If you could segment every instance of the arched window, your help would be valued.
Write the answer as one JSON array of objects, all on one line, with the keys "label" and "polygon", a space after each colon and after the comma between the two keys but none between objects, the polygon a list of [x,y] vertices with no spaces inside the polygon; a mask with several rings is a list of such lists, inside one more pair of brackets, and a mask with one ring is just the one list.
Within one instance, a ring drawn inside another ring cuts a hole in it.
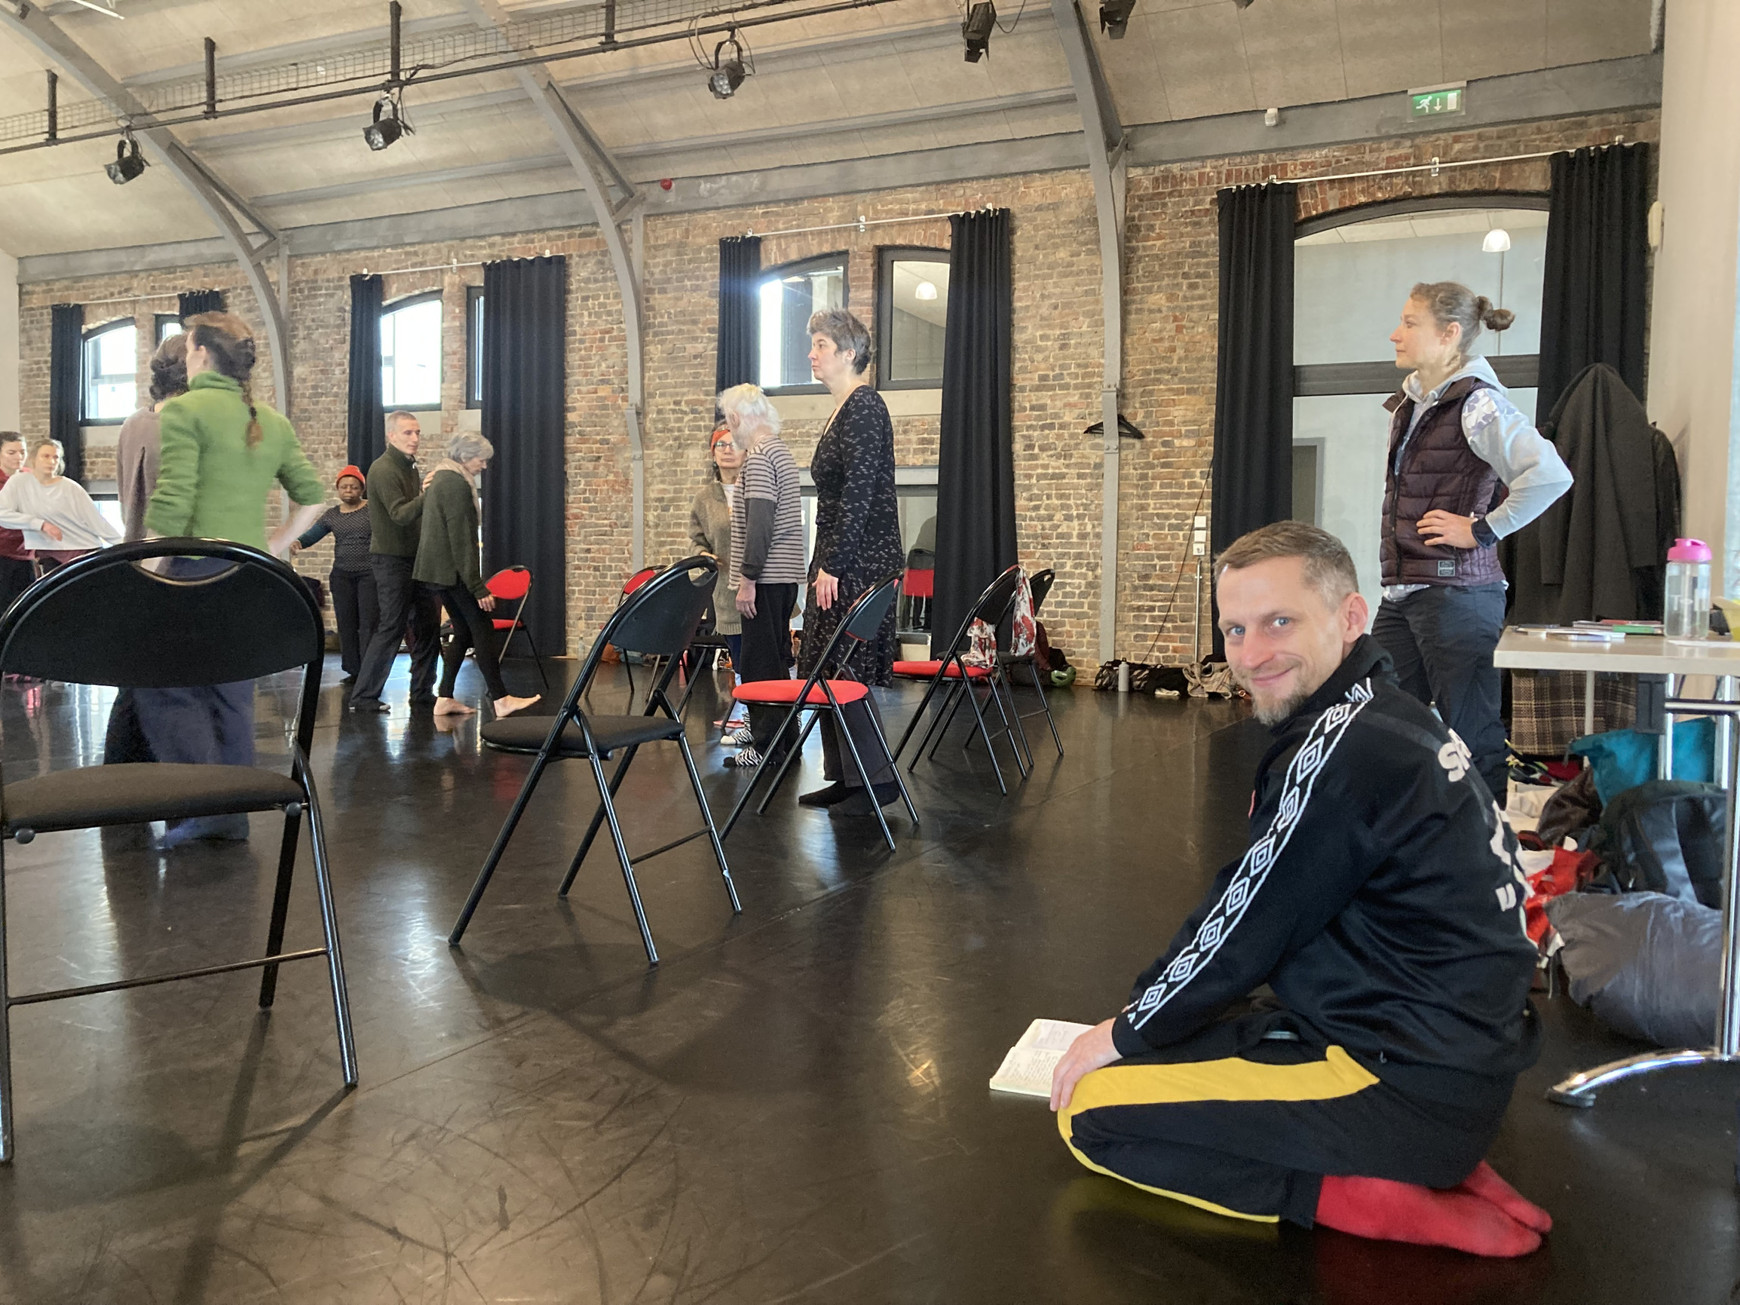
[{"label": "arched window", "polygon": [[89,330],[83,336],[81,422],[86,425],[120,423],[138,407],[137,382],[137,330],[133,318],[124,318]]},{"label": "arched window", "polygon": [[810,342],[807,326],[813,312],[847,306],[847,254],[840,252],[796,262],[763,273],[759,286],[759,350],[758,383],[768,393],[824,392],[824,387],[814,379],[808,361]]},{"label": "arched window", "polygon": [[442,302],[439,290],[402,299],[384,307],[381,319],[382,399],[384,410],[425,410],[441,408]]}]

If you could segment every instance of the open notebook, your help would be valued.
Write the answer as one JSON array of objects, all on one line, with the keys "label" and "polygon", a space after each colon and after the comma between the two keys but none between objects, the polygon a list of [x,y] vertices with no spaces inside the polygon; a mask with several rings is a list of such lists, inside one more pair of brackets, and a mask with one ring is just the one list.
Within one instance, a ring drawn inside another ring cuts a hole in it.
[{"label": "open notebook", "polygon": [[992,1090],[1049,1098],[1054,1068],[1076,1038],[1091,1029],[1091,1025],[1044,1019],[1035,1019],[1007,1054],[989,1084]]}]

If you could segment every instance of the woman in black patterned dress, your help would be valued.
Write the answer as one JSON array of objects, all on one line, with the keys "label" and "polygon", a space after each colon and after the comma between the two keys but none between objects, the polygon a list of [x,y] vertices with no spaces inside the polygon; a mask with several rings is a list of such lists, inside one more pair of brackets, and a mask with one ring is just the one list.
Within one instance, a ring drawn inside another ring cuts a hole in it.
[{"label": "woman in black patterned dress", "polygon": [[[815,555],[812,559],[798,668],[800,676],[811,674],[846,611],[868,588],[905,565],[897,509],[892,423],[886,405],[867,378],[872,346],[867,328],[851,312],[835,309],[814,313],[809,322],[812,372],[839,402],[814,451],[810,470],[817,491]],[[873,696],[843,707],[844,722],[871,777],[877,801],[884,806],[900,797],[887,752],[872,721],[876,710]],[[840,745],[829,717],[821,723],[825,777],[832,783],[799,799],[808,806],[836,806],[845,814],[871,811],[854,766],[842,764]],[[892,606],[878,638],[854,652],[849,667],[866,685],[890,685],[895,651],[895,612]]]}]

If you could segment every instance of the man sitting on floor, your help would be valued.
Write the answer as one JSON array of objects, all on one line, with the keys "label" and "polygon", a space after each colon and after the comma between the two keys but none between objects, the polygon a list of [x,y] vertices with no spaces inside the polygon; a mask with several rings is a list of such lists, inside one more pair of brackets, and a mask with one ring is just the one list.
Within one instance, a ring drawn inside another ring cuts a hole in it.
[{"label": "man sitting on floor", "polygon": [[[1219,619],[1232,672],[1275,737],[1257,772],[1247,852],[1225,868],[1159,959],[1137,981],[1126,1009],[1078,1038],[1054,1072],[1052,1102],[1065,1143],[1088,1168],[1234,1218],[1328,1226],[1361,1236],[1453,1247],[1480,1255],[1517,1256],[1537,1249],[1551,1217],[1516,1193],[1482,1159],[1505,1114],[1516,1077],[1537,1055],[1538,1023],[1527,998],[1536,955],[1523,926],[1524,881],[1497,804],[1471,765],[1469,750],[1430,710],[1399,689],[1388,657],[1366,633],[1368,613],[1350,556],[1337,538],[1306,523],[1280,522],[1241,537],[1218,560]],[[1279,1005],[1232,1015],[1229,1008],[1266,983]]]}]

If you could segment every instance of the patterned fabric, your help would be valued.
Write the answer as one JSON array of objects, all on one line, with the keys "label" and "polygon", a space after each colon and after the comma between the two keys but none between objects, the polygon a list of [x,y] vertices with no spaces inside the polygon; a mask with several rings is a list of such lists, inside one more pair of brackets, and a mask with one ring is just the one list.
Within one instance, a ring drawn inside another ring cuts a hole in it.
[{"label": "patterned fabric", "polygon": [[[806,606],[798,672],[807,677],[815,668],[846,611],[858,597],[889,574],[904,570],[905,560],[898,523],[892,423],[884,401],[874,389],[864,385],[850,392],[820,437],[810,468],[817,493],[815,554],[810,567],[811,584],[819,567],[839,580],[839,594],[828,612],[819,610],[812,598]],[[893,605],[877,638],[852,653],[850,667],[854,677],[869,685],[891,685],[895,653],[895,609]]]},{"label": "patterned fabric", "polygon": [[1369,680],[1353,684],[1345,701],[1323,711],[1288,766],[1276,817],[1265,834],[1248,848],[1240,867],[1192,940],[1128,1011],[1130,1023],[1138,1030],[1207,965],[1234,930],[1277,860],[1306,809],[1314,783],[1352,722],[1374,695]]},{"label": "patterned fabric", "polygon": [[[1585,674],[1578,672],[1526,671],[1511,671],[1512,718],[1509,739],[1514,750],[1526,756],[1562,758],[1573,740],[1591,732],[1585,728]],[[1632,728],[1636,717],[1636,677],[1625,674],[1597,674],[1594,733]]]},{"label": "patterned fabric", "polygon": [[370,573],[369,553],[371,522],[366,506],[346,513],[339,505],[333,505],[297,540],[305,549],[331,533],[336,541],[332,571],[355,575]]}]

